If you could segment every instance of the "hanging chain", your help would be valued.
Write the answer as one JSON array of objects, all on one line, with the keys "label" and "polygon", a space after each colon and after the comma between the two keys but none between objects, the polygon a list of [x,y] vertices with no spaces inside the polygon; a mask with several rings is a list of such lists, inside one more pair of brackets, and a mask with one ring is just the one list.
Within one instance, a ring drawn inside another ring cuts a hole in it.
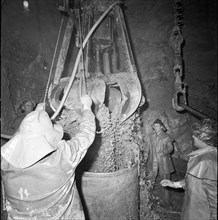
[{"label": "hanging chain", "polygon": [[174,12],[174,21],[175,25],[180,26],[178,27],[182,27],[183,26],[182,21],[183,17],[182,15],[183,9],[182,5],[181,0],[174,0],[173,4]]},{"label": "hanging chain", "polygon": [[182,95],[184,104],[186,105],[187,104],[186,95],[186,84],[182,82],[183,70],[183,66],[182,51],[181,46],[184,40],[183,36],[182,36],[180,27],[183,25],[182,22],[182,5],[181,0],[174,0],[174,22],[175,24],[173,28],[169,43],[173,50],[174,54],[174,65],[173,69],[174,69],[175,82],[174,86],[175,90],[174,96],[172,101],[173,106],[177,111],[181,111],[185,109],[180,106],[179,105],[179,96]]}]

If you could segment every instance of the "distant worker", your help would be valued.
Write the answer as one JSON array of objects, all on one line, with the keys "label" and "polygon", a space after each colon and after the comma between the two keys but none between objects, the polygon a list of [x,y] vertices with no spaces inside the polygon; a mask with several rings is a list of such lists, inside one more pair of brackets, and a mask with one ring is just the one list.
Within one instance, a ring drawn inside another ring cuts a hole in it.
[{"label": "distant worker", "polygon": [[24,101],[23,101],[20,105],[18,109],[18,116],[14,121],[11,126],[11,128],[12,128],[15,133],[16,131],[20,125],[25,116],[31,112],[35,109],[36,104],[33,100],[29,99]]},{"label": "distant worker", "polygon": [[168,186],[174,188],[181,188],[185,189],[185,194],[183,204],[181,219],[184,220],[217,220],[217,123],[210,119],[205,119],[198,123],[194,124],[192,128],[193,132],[194,145],[199,149],[192,152],[188,155],[189,157],[185,179],[175,182],[166,179],[161,181],[161,185],[165,187]]},{"label": "distant worker", "polygon": [[[163,123],[160,119],[156,119],[154,122],[152,127],[154,131],[154,133],[150,136],[149,141],[149,146],[150,150],[149,157],[149,161],[151,166],[149,172],[149,176],[154,184],[159,173],[160,179],[160,180],[167,179],[165,178],[170,179],[172,174],[175,170],[171,156],[172,153],[174,149],[173,143],[174,141],[170,136],[170,135],[166,133],[167,130]],[[160,205],[167,209],[173,210],[172,209],[172,205],[171,201],[170,190],[168,189],[164,189],[162,195],[162,200],[160,201]]]},{"label": "distant worker", "polygon": [[94,141],[96,129],[95,120],[95,116],[91,110],[92,100],[88,95],[81,96],[82,112],[82,116],[78,132],[73,138],[67,141],[62,140],[63,134],[63,129],[61,125],[57,124],[53,125],[47,113],[43,109],[43,105],[39,104],[35,110],[27,115],[21,123],[19,130],[15,133],[14,137],[1,147],[1,173],[5,195],[7,212],[10,219],[38,219],[42,220],[55,219],[72,220],[85,219],[83,209],[76,186],[75,179],[75,172],[76,168],[85,155],[88,149]]}]

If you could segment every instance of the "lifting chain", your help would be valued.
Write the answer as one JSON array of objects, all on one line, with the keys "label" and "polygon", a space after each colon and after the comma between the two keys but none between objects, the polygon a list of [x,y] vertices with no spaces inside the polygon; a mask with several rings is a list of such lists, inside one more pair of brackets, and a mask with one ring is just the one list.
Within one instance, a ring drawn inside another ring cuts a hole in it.
[{"label": "lifting chain", "polygon": [[182,96],[183,98],[183,102],[186,106],[187,105],[186,92],[186,86],[187,86],[183,81],[182,83],[183,70],[183,66],[182,51],[181,47],[184,40],[184,39],[181,33],[180,26],[182,26],[182,21],[181,23],[182,17],[182,5],[180,0],[174,0],[174,22],[175,24],[173,28],[169,43],[173,50],[174,54],[174,67],[173,67],[175,79],[175,85],[174,83],[175,92],[172,101],[173,106],[177,111],[181,111],[185,109],[179,105],[179,97]]},{"label": "lifting chain", "polygon": [[[182,81],[183,73],[183,66],[182,51],[181,47],[184,40],[182,35],[181,33],[182,19],[182,5],[181,0],[175,0],[173,1],[174,5],[174,25],[171,36],[169,42],[171,47],[172,47],[174,54],[174,65],[173,69],[174,71],[175,81],[174,85],[175,91],[172,101],[173,108],[177,111],[181,111],[185,110],[196,117],[201,119],[204,118],[209,118],[208,116],[188,106],[186,96],[186,92],[187,84]],[[180,96],[182,96],[183,100],[184,101],[180,102]]]},{"label": "lifting chain", "polygon": [[183,25],[182,22],[182,18],[183,20],[182,14],[183,10],[181,0],[175,0],[173,1],[174,15],[174,21],[175,25],[179,26],[179,27]]}]

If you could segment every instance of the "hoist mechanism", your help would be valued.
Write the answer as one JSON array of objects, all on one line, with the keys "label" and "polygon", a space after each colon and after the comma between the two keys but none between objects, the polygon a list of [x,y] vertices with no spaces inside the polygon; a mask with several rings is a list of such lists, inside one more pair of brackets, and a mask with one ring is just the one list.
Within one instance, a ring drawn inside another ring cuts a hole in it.
[{"label": "hoist mechanism", "polygon": [[184,73],[183,66],[182,49],[182,45],[184,41],[184,39],[181,32],[181,27],[183,26],[182,21],[182,4],[181,0],[173,0],[174,23],[174,25],[169,42],[170,45],[173,50],[174,54],[174,60],[173,65],[174,63],[173,71],[175,79],[174,88],[175,90],[174,95],[172,99],[172,105],[175,110],[179,112],[184,111],[186,111],[192,115],[200,119],[207,118],[211,118],[206,115],[188,106],[187,95],[187,84],[183,82],[183,71]]},{"label": "hoist mechanism", "polygon": [[[77,1],[63,0],[59,2],[59,10],[65,13],[68,17],[64,35],[59,51],[55,69],[52,74],[48,95],[48,99],[51,107],[55,112],[60,107],[61,103],[69,109],[78,110],[81,108],[80,97],[86,91],[91,97],[94,103],[94,108],[97,111],[99,105],[105,104],[111,112],[116,105],[121,105],[120,122],[122,122],[129,118],[137,109],[142,99],[141,86],[137,74],[125,22],[121,6],[124,2],[123,1],[103,0],[84,0]],[[68,50],[72,47],[71,43],[79,52],[71,75],[65,72],[66,59],[72,51]]]},{"label": "hoist mechanism", "polygon": [[186,87],[187,89],[187,84],[182,81],[183,75],[183,66],[182,51],[181,46],[184,40],[179,27],[180,26],[176,25],[173,28],[171,36],[169,41],[174,53],[174,66],[173,70],[175,79],[174,88],[175,88],[174,97],[173,95],[172,102],[173,108],[177,111],[181,112],[181,111],[185,110],[194,116],[200,119],[206,118],[210,118],[209,117],[202,113],[188,106],[186,94],[187,94]]}]

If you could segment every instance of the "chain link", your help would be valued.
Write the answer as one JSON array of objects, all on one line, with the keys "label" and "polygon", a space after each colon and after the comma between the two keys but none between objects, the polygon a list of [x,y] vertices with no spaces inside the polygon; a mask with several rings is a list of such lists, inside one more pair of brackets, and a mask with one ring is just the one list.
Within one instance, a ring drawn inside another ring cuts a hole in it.
[{"label": "chain link", "polygon": [[175,91],[173,99],[173,106],[177,111],[181,111],[185,109],[181,107],[180,107],[178,103],[179,103],[179,97],[181,94],[183,98],[183,102],[186,106],[187,102],[186,95],[186,86],[187,86],[183,81],[182,83],[183,69],[182,48],[182,44],[184,41],[184,39],[181,32],[180,26],[182,26],[182,5],[181,0],[174,0],[174,22],[175,24],[173,28],[169,43],[173,50],[174,54],[174,66],[173,71],[174,69],[175,83],[174,85]]}]

